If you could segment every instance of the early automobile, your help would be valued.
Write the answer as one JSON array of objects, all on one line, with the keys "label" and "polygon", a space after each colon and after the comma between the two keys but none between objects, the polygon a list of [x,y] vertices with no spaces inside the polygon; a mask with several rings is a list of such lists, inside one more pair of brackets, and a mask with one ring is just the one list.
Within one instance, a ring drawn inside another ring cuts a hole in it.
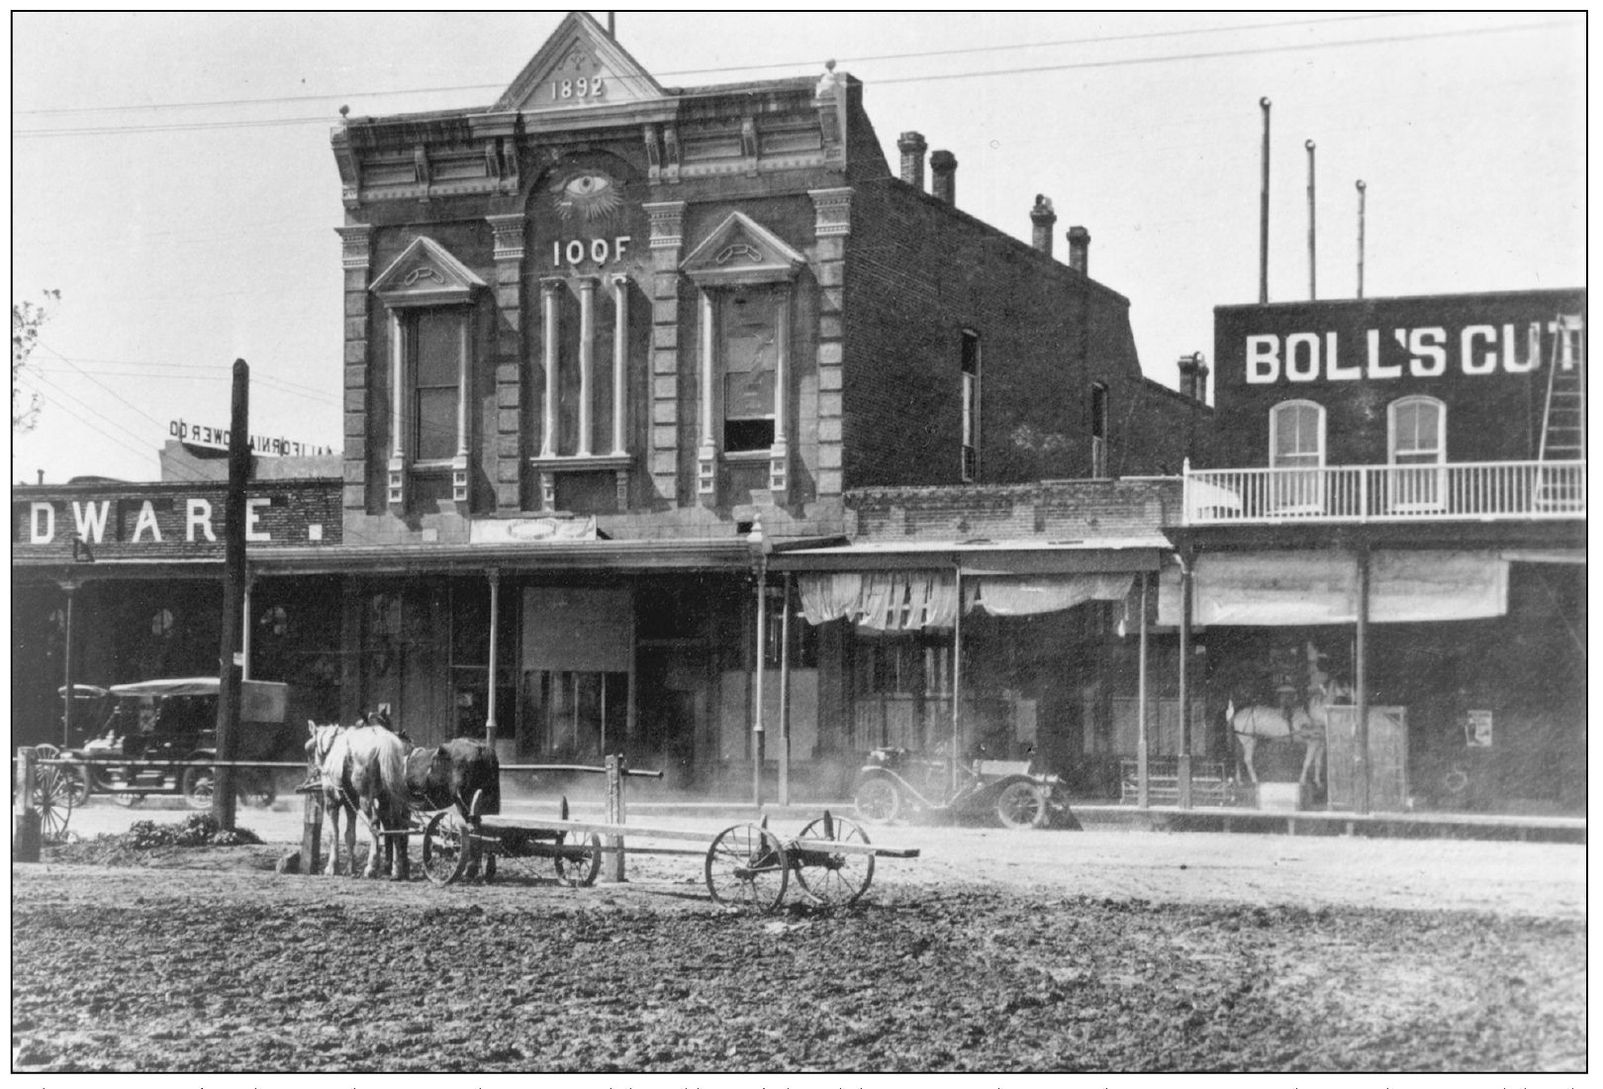
[{"label": "early automobile", "polygon": [[1057,775],[1034,771],[1029,760],[990,760],[980,755],[969,761],[956,760],[940,752],[930,757],[903,748],[887,747],[872,750],[856,779],[854,797],[857,816],[871,823],[886,823],[902,817],[932,817],[946,815],[958,819],[993,819],[1008,828],[1043,827],[1069,812]]},{"label": "early automobile", "polygon": [[[77,706],[87,694],[78,685],[74,695],[74,719],[86,719],[87,740],[60,753],[60,771],[76,806],[93,794],[106,794],[122,804],[134,804],[151,794],[182,795],[193,808],[209,807],[215,778],[214,769],[193,762],[215,758],[217,704],[220,684],[216,677],[189,677],[116,685],[104,690],[92,713]],[[238,761],[292,760],[300,755],[299,740],[286,722],[287,685],[273,682],[243,681]],[[272,768],[239,768],[236,779],[240,796],[254,805],[269,806],[277,794]]]}]

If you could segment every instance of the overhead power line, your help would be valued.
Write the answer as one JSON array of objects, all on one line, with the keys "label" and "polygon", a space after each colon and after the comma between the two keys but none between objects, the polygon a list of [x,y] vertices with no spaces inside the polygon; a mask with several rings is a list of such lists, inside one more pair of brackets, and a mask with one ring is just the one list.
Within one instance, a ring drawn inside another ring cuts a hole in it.
[{"label": "overhead power line", "polygon": [[[1567,26],[1565,21],[1551,21],[1403,34],[1329,42],[1302,43],[1161,56],[1082,61],[954,73],[878,78],[872,81],[875,86],[987,78],[1062,71],[1117,68],[1348,48],[1531,31]],[[179,122],[145,125],[109,125],[89,127],[13,129],[13,138],[39,138],[262,128],[310,124],[337,124],[333,118],[321,115],[293,118]]]},{"label": "overhead power line", "polygon": [[[1208,27],[1188,28],[1117,35],[1100,35],[989,46],[845,57],[843,62],[865,63],[891,60],[916,59],[1080,45],[1296,27],[1338,22],[1403,17],[1411,12],[1384,12]],[[82,107],[46,107],[13,111],[13,116],[66,115],[85,113],[137,112],[278,104],[383,96],[390,97],[475,91],[500,91],[505,84],[471,84],[450,86],[408,88],[371,92],[331,92],[322,94]],[[803,68],[820,63],[815,59],[747,65],[674,70],[655,73],[657,78],[737,72]]]}]

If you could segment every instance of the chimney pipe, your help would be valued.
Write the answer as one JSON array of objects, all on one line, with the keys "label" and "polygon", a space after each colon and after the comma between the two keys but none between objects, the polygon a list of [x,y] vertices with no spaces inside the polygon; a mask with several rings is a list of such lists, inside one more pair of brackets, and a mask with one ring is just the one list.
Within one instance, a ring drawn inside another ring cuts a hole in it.
[{"label": "chimney pipe", "polygon": [[937,150],[930,155],[930,166],[932,177],[932,194],[944,202],[955,206],[955,171],[958,164],[954,154],[948,150]]},{"label": "chimney pipe", "polygon": [[1308,209],[1309,292],[1310,301],[1317,299],[1316,288],[1315,172],[1315,142],[1308,138],[1305,142],[1308,160],[1308,182],[1307,187]]},{"label": "chimney pipe", "polygon": [[1070,228],[1067,234],[1069,249],[1069,266],[1083,275],[1088,276],[1088,250],[1091,239],[1089,232],[1084,226],[1077,225]]},{"label": "chimney pipe", "polygon": [[1197,355],[1182,355],[1177,362],[1179,373],[1179,393],[1188,399],[1195,399],[1195,384]]},{"label": "chimney pipe", "polygon": [[1033,227],[1032,232],[1032,246],[1050,258],[1053,251],[1053,227],[1057,219],[1051,200],[1043,195],[1037,194],[1035,205],[1030,214]]},{"label": "chimney pipe", "polygon": [[928,145],[923,135],[915,131],[901,133],[898,142],[898,147],[901,153],[901,180],[923,191],[924,187],[924,158]]},{"label": "chimney pipe", "polygon": [[1365,198],[1366,184],[1362,179],[1356,181],[1358,197],[1357,275],[1357,298],[1363,299],[1364,250],[1365,246]]},{"label": "chimney pipe", "polygon": [[1194,384],[1195,399],[1204,405],[1208,404],[1208,381],[1210,370],[1205,361],[1205,357],[1200,352],[1196,354],[1196,376]]},{"label": "chimney pipe", "polygon": [[1270,122],[1271,100],[1267,97],[1261,97],[1260,104],[1263,116],[1262,167],[1262,182],[1260,206],[1260,304],[1268,303],[1268,247],[1269,213],[1270,151]]}]

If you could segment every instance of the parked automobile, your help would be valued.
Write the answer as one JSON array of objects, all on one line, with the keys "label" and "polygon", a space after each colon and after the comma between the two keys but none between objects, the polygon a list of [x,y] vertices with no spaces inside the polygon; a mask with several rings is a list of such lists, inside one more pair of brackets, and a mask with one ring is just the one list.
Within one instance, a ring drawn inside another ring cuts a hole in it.
[{"label": "parked automobile", "polygon": [[989,760],[981,756],[966,762],[938,752],[931,756],[891,747],[873,749],[856,779],[854,798],[857,815],[866,822],[885,823],[904,817],[931,817],[945,814],[957,819],[992,819],[1009,828],[1043,827],[1070,812],[1057,776],[1032,770],[1029,760]]},{"label": "parked automobile", "polygon": [[[195,809],[210,806],[215,777],[212,767],[183,766],[188,762],[215,758],[217,704],[220,685],[215,676],[153,680],[104,689],[103,704],[92,716],[94,736],[58,754],[66,763],[58,766],[77,806],[94,794],[106,794],[122,804],[136,804],[148,795],[181,795]],[[301,757],[300,738],[286,722],[287,684],[244,680],[241,693],[240,735],[236,759],[244,761],[296,760]],[[235,777],[240,797],[252,804],[269,806],[276,796],[274,769],[240,768]],[[75,720],[83,688],[75,685]]]}]

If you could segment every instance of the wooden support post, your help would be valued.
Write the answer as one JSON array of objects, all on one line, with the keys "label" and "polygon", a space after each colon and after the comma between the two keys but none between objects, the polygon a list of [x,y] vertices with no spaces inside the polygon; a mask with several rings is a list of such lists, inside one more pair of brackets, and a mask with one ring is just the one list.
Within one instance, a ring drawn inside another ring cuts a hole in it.
[{"label": "wooden support post", "polygon": [[214,791],[211,810],[220,827],[231,830],[235,827],[235,770],[230,764],[238,753],[244,656],[239,642],[243,625],[243,597],[247,579],[245,528],[247,480],[251,461],[248,411],[249,367],[242,358],[233,363],[228,483],[225,502],[224,578],[219,643],[219,696],[216,717],[216,757],[219,762],[214,769]]},{"label": "wooden support post", "polygon": [[1142,810],[1150,807],[1148,711],[1148,628],[1147,619],[1148,597],[1148,573],[1142,572],[1139,577],[1141,581],[1138,658],[1138,714],[1137,747],[1138,805]]},{"label": "wooden support post", "polygon": [[16,778],[13,794],[12,862],[39,862],[41,850],[40,817],[33,804],[36,753],[34,747],[22,747],[17,750],[15,769]]},{"label": "wooden support post", "polygon": [[[607,786],[607,820],[609,824],[620,825],[625,823],[626,813],[623,792],[623,758],[621,754],[607,755],[605,759]],[[605,841],[607,846],[613,848],[603,854],[603,880],[612,883],[626,882],[623,836],[606,836]]]},{"label": "wooden support post", "polygon": [[1181,593],[1182,605],[1179,632],[1178,694],[1179,698],[1179,751],[1177,759],[1178,805],[1181,809],[1190,809],[1192,805],[1191,761],[1190,674],[1191,637],[1194,553],[1188,550],[1181,558]]},{"label": "wooden support post", "polygon": [[304,795],[303,824],[300,854],[300,873],[307,875],[320,873],[322,868],[321,852],[322,812],[321,800],[318,794],[308,792]]}]

